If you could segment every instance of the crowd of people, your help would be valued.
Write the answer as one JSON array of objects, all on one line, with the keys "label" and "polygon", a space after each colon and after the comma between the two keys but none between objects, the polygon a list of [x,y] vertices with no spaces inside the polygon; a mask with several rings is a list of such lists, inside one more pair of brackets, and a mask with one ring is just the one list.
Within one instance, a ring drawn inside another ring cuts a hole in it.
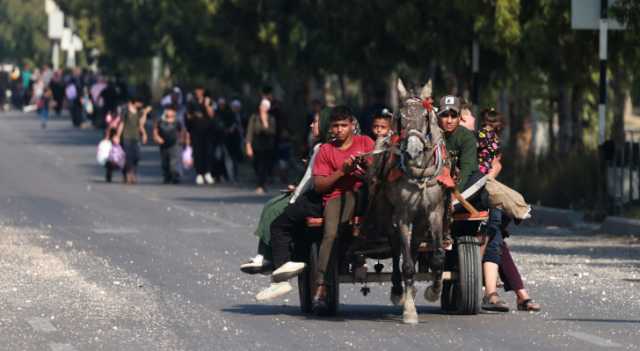
[{"label": "crowd of people", "polygon": [[277,165],[286,183],[291,144],[286,132],[286,121],[278,116],[278,102],[273,99],[270,86],[263,89],[260,102],[252,114],[244,115],[241,101],[235,98],[228,104],[225,97],[212,98],[203,87],[197,87],[190,93],[184,94],[179,87],[173,87],[153,109],[139,98],[133,95],[128,98],[126,104],[105,113],[106,126],[105,139],[122,149],[125,159],[124,166],[120,167],[112,160],[106,161],[107,181],[111,181],[113,169],[122,168],[125,183],[136,183],[138,163],[140,159],[140,147],[148,142],[147,129],[147,120],[152,119],[152,141],[159,146],[162,172],[164,183],[179,183],[186,169],[193,167],[196,185],[210,185],[223,181],[238,183],[239,163],[246,158],[252,162],[255,174],[257,194],[264,194],[267,183],[274,174]]},{"label": "crowd of people", "polygon": [[0,106],[38,112],[42,129],[46,129],[51,115],[60,116],[64,110],[68,110],[73,126],[80,128],[94,127],[105,130],[104,138],[114,145],[115,158],[121,154],[125,162],[123,166],[113,160],[105,162],[106,180],[111,183],[114,171],[121,170],[124,182],[132,184],[137,181],[137,167],[141,157],[140,147],[150,140],[159,145],[164,183],[175,183],[184,181],[185,170],[190,167],[194,169],[196,185],[210,185],[221,181],[238,182],[239,162],[250,159],[255,173],[257,194],[264,194],[268,183],[278,181],[286,185],[292,153],[292,136],[280,102],[273,95],[273,88],[264,86],[257,98],[259,105],[245,112],[240,98],[227,99],[221,96],[216,98],[202,87],[197,87],[191,91],[175,86],[164,93],[160,101],[152,103],[149,86],[143,85],[131,86],[120,76],[108,77],[86,69],[53,70],[47,65],[37,69],[25,65],[21,68],[15,67],[9,71],[0,71]]}]

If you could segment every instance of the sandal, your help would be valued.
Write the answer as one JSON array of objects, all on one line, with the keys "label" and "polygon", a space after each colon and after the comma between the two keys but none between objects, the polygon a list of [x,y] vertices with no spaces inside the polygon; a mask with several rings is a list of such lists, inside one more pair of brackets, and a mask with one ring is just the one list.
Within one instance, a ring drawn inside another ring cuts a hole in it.
[{"label": "sandal", "polygon": [[[509,312],[509,308],[505,301],[500,299],[497,291],[483,297],[482,305],[482,309],[487,311],[498,312]],[[496,302],[491,302],[491,297],[495,296],[498,298]]]},{"label": "sandal", "polygon": [[536,312],[540,311],[541,310],[541,306],[533,300],[531,299],[526,299],[519,303],[517,303],[517,310],[521,311]]},{"label": "sandal", "polygon": [[326,300],[327,296],[327,288],[325,284],[319,282],[313,297],[312,302],[312,311],[317,315],[323,315],[327,313],[328,307]]}]

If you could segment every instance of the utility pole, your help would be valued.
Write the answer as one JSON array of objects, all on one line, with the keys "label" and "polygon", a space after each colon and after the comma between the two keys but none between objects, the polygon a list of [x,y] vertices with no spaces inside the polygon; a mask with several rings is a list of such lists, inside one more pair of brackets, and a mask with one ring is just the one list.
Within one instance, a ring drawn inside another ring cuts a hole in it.
[{"label": "utility pole", "polygon": [[606,115],[607,93],[607,54],[608,24],[608,0],[600,0],[600,10],[599,33],[599,49],[600,69],[599,92],[599,103],[598,107],[599,123],[599,136],[598,141],[599,145],[603,145],[606,137],[605,130]]},{"label": "utility pole", "polygon": [[479,78],[480,52],[478,39],[474,38],[472,45],[472,92],[471,97],[472,103],[477,107],[479,103]]}]

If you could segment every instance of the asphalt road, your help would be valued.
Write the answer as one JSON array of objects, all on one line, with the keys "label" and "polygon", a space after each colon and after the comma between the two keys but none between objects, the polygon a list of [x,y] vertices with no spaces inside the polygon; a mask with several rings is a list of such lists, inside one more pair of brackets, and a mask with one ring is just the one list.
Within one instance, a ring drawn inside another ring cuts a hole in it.
[{"label": "asphalt road", "polygon": [[[467,350],[547,350],[640,349],[640,243],[636,238],[594,235],[584,230],[531,227],[518,228],[510,239],[515,259],[519,263],[531,293],[544,308],[542,313],[483,314],[475,316],[444,315],[437,306],[421,299],[423,284],[418,296],[420,323],[416,326],[403,325],[400,308],[389,305],[388,286],[373,285],[369,296],[362,297],[358,286],[342,285],[340,315],[330,319],[304,316],[299,312],[297,294],[268,304],[255,303],[254,295],[269,282],[265,277],[247,276],[239,272],[238,265],[255,253],[256,240],[252,234],[261,206],[268,198],[254,195],[249,186],[225,186],[160,185],[158,150],[152,146],[144,147],[140,185],[104,184],[102,169],[95,162],[95,150],[101,135],[96,131],[72,129],[68,119],[53,119],[46,130],[41,129],[36,116],[19,113],[0,113],[0,320],[0,350],[280,350],[397,350],[420,349]],[[514,295],[502,294],[515,309]]]}]

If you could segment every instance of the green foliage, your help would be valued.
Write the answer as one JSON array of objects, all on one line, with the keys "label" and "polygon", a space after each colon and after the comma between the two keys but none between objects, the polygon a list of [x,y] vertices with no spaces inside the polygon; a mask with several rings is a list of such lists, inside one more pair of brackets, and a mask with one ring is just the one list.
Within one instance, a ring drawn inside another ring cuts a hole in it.
[{"label": "green foliage", "polygon": [[521,192],[529,203],[563,208],[586,209],[592,208],[598,198],[596,192],[598,181],[597,177],[598,171],[597,152],[573,152],[564,156],[551,155],[539,158],[531,158],[527,160],[518,160],[514,153],[503,159],[506,165],[500,180]]},{"label": "green foliage", "polygon": [[44,14],[44,3],[40,0],[2,0],[0,3],[0,62],[6,62],[40,64],[48,62],[49,43],[47,37],[47,18]]}]

